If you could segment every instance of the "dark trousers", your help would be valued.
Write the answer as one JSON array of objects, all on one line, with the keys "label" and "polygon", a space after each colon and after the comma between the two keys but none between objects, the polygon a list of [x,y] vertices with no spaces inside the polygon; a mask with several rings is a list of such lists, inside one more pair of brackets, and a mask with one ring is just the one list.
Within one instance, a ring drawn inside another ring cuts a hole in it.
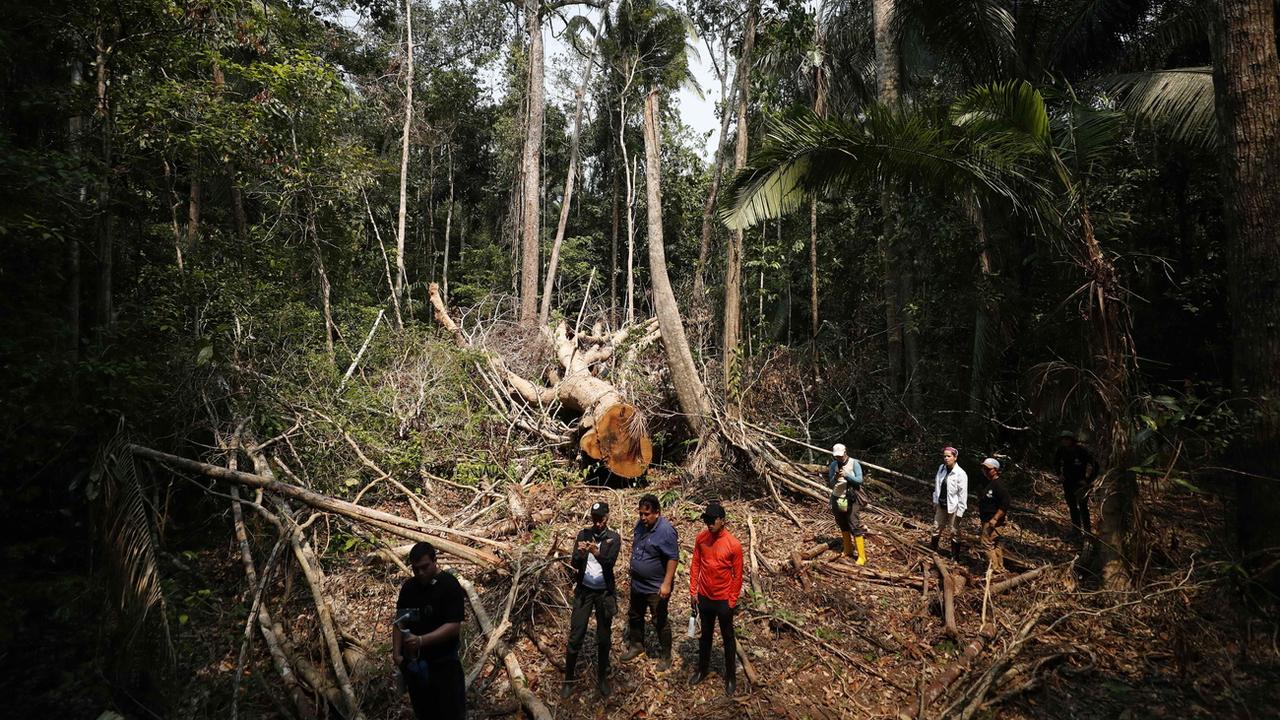
[{"label": "dark trousers", "polygon": [[864,534],[860,517],[861,506],[855,500],[849,499],[848,511],[840,511],[836,503],[836,499],[832,498],[829,502],[829,507],[839,528],[843,532],[849,532],[856,537]]},{"label": "dark trousers", "polygon": [[1082,478],[1063,477],[1062,481],[1064,493],[1071,517],[1072,524],[1075,529],[1084,533],[1091,533],[1091,523],[1086,493],[1090,485]]},{"label": "dark trousers", "polygon": [[724,647],[725,669],[725,678],[734,678],[736,670],[736,643],[733,622],[733,611],[727,600],[711,600],[699,594],[697,602],[698,612],[701,624],[701,631],[699,639],[698,670],[705,673],[708,669],[715,624],[719,624]]},{"label": "dark trousers", "polygon": [[664,657],[670,654],[672,646],[672,636],[668,621],[668,608],[669,598],[662,598],[656,593],[639,593],[633,590],[630,594],[628,613],[628,643],[642,647],[644,639],[644,624],[646,609],[651,616],[653,625],[658,638],[661,653]]},{"label": "dark trousers", "polygon": [[596,618],[597,672],[602,676],[606,675],[609,667],[609,651],[611,644],[612,621],[618,611],[616,596],[608,594],[606,590],[595,590],[579,585],[575,591],[572,608],[570,630],[566,661],[566,677],[573,677],[576,666],[576,662],[583,643],[592,613]]},{"label": "dark trousers", "polygon": [[425,681],[420,674],[405,673],[406,684],[415,716],[419,720],[466,720],[466,700],[465,675],[459,658],[455,654],[445,658],[429,661]]}]

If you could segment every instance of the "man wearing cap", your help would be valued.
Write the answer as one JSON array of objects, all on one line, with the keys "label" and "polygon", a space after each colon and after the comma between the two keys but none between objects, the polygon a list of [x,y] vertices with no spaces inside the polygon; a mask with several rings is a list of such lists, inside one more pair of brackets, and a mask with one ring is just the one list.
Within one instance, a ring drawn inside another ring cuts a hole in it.
[{"label": "man wearing cap", "polygon": [[943,464],[939,466],[935,476],[935,488],[932,498],[936,509],[930,546],[931,551],[937,552],[941,536],[945,530],[950,533],[952,558],[958,558],[960,553],[960,543],[957,531],[958,520],[962,517],[967,506],[967,474],[958,464],[958,451],[953,447],[948,446],[943,449]]},{"label": "man wearing cap", "polygon": [[1054,467],[1063,486],[1065,498],[1070,512],[1074,536],[1078,539],[1082,533],[1087,534],[1091,532],[1091,523],[1086,493],[1099,472],[1099,466],[1088,449],[1079,444],[1075,433],[1068,430],[1061,433],[1061,444],[1055,455]]},{"label": "man wearing cap", "polygon": [[978,507],[981,524],[980,541],[987,554],[992,571],[996,573],[1006,572],[1003,563],[1003,550],[997,528],[1004,524],[1010,504],[1010,496],[1001,478],[1001,467],[999,461],[993,458],[986,458],[981,465],[988,482],[987,486],[979,497]]},{"label": "man wearing cap", "polygon": [[860,463],[848,456],[845,444],[835,444],[832,450],[833,458],[828,467],[828,482],[830,490],[830,508],[842,535],[842,557],[853,557],[854,539],[856,539],[857,565],[866,564],[864,535],[860,518],[861,505],[859,501],[859,491],[863,485],[863,473]]},{"label": "man wearing cap", "polygon": [[607,527],[610,506],[601,500],[590,507],[591,525],[578,532],[571,562],[577,573],[572,609],[569,640],[565,660],[565,672],[561,698],[567,698],[572,692],[578,658],[592,613],[596,618],[597,673],[597,689],[602,698],[611,694],[608,679],[612,621],[618,610],[614,570],[621,544],[620,535]]},{"label": "man wearing cap", "polygon": [[719,624],[723,641],[725,668],[724,681],[726,693],[732,696],[736,689],[736,645],[733,624],[733,613],[742,588],[743,574],[743,551],[740,543],[725,527],[725,510],[719,502],[713,501],[706,506],[702,519],[707,527],[696,536],[690,567],[690,592],[701,620],[697,668],[690,679],[690,684],[698,684],[707,677],[715,623]]},{"label": "man wearing cap", "polygon": [[638,521],[634,529],[629,572],[631,583],[628,614],[628,648],[620,658],[625,663],[643,653],[644,624],[646,611],[650,612],[655,632],[658,636],[660,657],[658,668],[662,672],[671,668],[672,635],[668,622],[668,608],[679,554],[678,537],[675,529],[661,514],[660,500],[654,494],[646,494],[640,500],[638,506]]}]

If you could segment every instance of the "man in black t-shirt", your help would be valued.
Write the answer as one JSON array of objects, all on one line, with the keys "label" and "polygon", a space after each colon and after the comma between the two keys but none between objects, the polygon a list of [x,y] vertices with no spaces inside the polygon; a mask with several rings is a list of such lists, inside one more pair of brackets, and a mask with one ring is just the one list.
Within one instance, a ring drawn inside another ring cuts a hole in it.
[{"label": "man in black t-shirt", "polygon": [[464,618],[464,593],[457,579],[452,574],[441,571],[436,561],[436,549],[429,543],[421,542],[414,545],[409,554],[410,565],[414,576],[403,584],[399,593],[392,636],[393,659],[402,672],[417,720],[465,720],[465,678],[458,653],[461,624]]},{"label": "man in black t-shirt", "polygon": [[993,573],[1005,573],[1003,562],[1003,549],[997,529],[1004,524],[1010,504],[1010,496],[1000,476],[1001,467],[999,461],[993,458],[986,458],[981,465],[988,482],[986,488],[980,493],[978,507],[981,524],[980,537],[981,543],[985,550]]},{"label": "man in black t-shirt", "polygon": [[1054,468],[1062,483],[1072,522],[1074,535],[1078,539],[1083,534],[1091,533],[1091,524],[1087,496],[1087,492],[1099,471],[1099,466],[1089,450],[1079,444],[1075,434],[1070,431],[1062,431],[1061,436],[1061,445],[1056,452],[1054,460]]}]

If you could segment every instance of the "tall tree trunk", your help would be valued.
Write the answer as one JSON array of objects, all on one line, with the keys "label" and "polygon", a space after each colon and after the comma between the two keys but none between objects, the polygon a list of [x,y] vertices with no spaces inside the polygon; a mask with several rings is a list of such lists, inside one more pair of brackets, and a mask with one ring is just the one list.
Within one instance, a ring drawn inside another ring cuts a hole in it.
[{"label": "tall tree trunk", "polygon": [[618,256],[618,245],[620,226],[619,180],[618,163],[616,159],[611,164],[611,246],[610,296],[609,311],[611,323],[616,323],[618,306],[618,275],[619,271]]},{"label": "tall tree trunk", "polygon": [[188,250],[194,252],[199,244],[201,219],[202,215],[203,186],[199,173],[198,164],[193,161],[189,186],[187,224],[186,228],[187,232],[186,242]]},{"label": "tall tree trunk", "polygon": [[553,285],[557,275],[559,255],[566,229],[573,196],[578,161],[580,132],[585,96],[594,68],[596,51],[600,35],[598,30],[595,35],[591,49],[587,55],[582,80],[576,91],[575,107],[569,161],[557,227],[546,273],[539,316],[540,322],[544,324],[548,323]]},{"label": "tall tree trunk", "polygon": [[712,181],[703,208],[699,252],[694,271],[693,289],[694,323],[706,322],[708,312],[706,294],[705,271],[710,258],[711,241],[719,190],[727,157],[729,124],[737,109],[735,100],[738,90],[736,76],[731,80],[726,72],[721,75],[721,96],[724,100],[721,110],[720,129],[713,165]]},{"label": "tall tree trunk", "polygon": [[[810,244],[809,248],[810,272],[810,318],[811,322],[810,335],[811,339],[816,342],[820,327],[818,257],[817,247],[818,233],[818,215],[817,198],[813,196],[810,200]],[[826,117],[828,84],[825,70],[826,64],[825,32],[822,24],[818,22],[817,39],[816,43],[819,59],[814,69],[815,94],[814,99],[814,113],[820,117]]]},{"label": "tall tree trunk", "polygon": [[987,425],[988,402],[991,394],[992,376],[997,353],[996,343],[999,334],[1000,318],[1000,300],[996,285],[997,274],[983,208],[975,196],[971,196],[966,205],[978,239],[979,255],[978,259],[979,275],[971,363],[971,373],[969,387],[969,413],[967,421],[970,436],[978,436]]},{"label": "tall tree trunk", "polygon": [[[238,182],[235,164],[231,160],[223,163],[230,189],[232,216],[237,238],[242,242],[248,239],[248,227],[247,216],[244,205],[243,194]],[[225,74],[216,58],[212,64],[212,77],[215,89],[220,95],[225,88]]]},{"label": "tall tree trunk", "polygon": [[[79,233],[73,233],[65,239],[64,271],[62,298],[64,333],[63,353],[68,365],[75,365],[79,359],[80,340],[81,250]],[[68,121],[69,142],[78,156],[86,155],[84,147],[85,118],[81,115],[74,115]],[[83,83],[83,69],[78,59],[72,62],[71,86],[78,89]],[[88,187],[82,182],[80,186],[78,199],[81,206],[85,205],[88,193]],[[74,384],[76,373],[69,373]]]},{"label": "tall tree trunk", "polygon": [[635,170],[627,146],[625,137],[626,117],[626,96],[630,83],[628,82],[619,96],[619,117],[618,140],[624,176],[625,186],[626,233],[627,249],[626,278],[624,320],[627,324],[634,323],[634,236]]},{"label": "tall tree trunk", "polygon": [[451,233],[455,201],[454,196],[454,173],[452,157],[452,140],[447,147],[448,157],[448,183],[449,191],[446,215],[442,269],[442,297],[447,303],[448,295],[448,278]]},{"label": "tall tree trunk", "polygon": [[660,150],[661,146],[660,129],[658,125],[659,103],[657,90],[652,90],[646,95],[644,109],[644,131],[647,210],[648,254],[654,305],[676,395],[686,420],[695,432],[701,433],[710,412],[710,406],[706,390],[695,366],[673,290],[667,273],[662,223]]},{"label": "tall tree trunk", "polygon": [[521,322],[532,322],[537,318],[538,306],[537,300],[539,263],[541,210],[540,205],[541,173],[541,153],[545,105],[544,90],[543,45],[540,17],[540,2],[536,0],[524,0],[526,29],[528,37],[528,104],[523,163],[522,222],[519,318]]},{"label": "tall tree trunk", "polygon": [[97,336],[100,342],[104,339],[111,325],[113,314],[113,290],[114,220],[111,208],[111,177],[113,158],[112,117],[108,94],[108,74],[107,61],[110,50],[108,46],[104,28],[99,24],[96,34],[95,64],[97,87],[97,115],[100,126],[102,174],[98,185],[97,208],[97,253],[98,271],[95,303]]},{"label": "tall tree trunk", "polygon": [[[900,203],[893,189],[885,189],[881,198],[884,225],[878,243],[878,253],[882,259],[886,328],[888,345],[889,387],[896,393],[903,388],[904,375],[903,356],[903,326],[899,250],[903,232]],[[901,104],[901,76],[898,43],[893,31],[896,0],[873,0],[872,6],[878,100],[886,105],[895,106]]]},{"label": "tall tree trunk", "polygon": [[[406,299],[407,274],[405,261],[406,251],[407,189],[410,136],[413,112],[413,95],[415,76],[412,25],[412,0],[404,0],[406,37],[405,48],[406,63],[405,101],[401,148],[402,152],[399,179],[399,198],[396,241],[396,267],[395,294],[398,300],[402,302]],[[411,299],[408,312],[412,315]]]},{"label": "tall tree trunk", "polygon": [[336,332],[336,325],[333,318],[331,299],[331,286],[324,261],[322,247],[319,240],[315,219],[315,208],[308,200],[307,233],[311,238],[319,283],[322,314],[325,327],[325,337],[326,351],[332,365],[336,366],[335,338]]},{"label": "tall tree trunk", "polygon": [[[727,248],[725,280],[725,298],[722,357],[723,380],[727,412],[734,417],[739,410],[738,385],[742,323],[742,263],[744,231],[740,229],[732,231]],[[735,170],[741,170],[746,164],[748,145],[747,109],[750,100],[752,55],[759,4],[753,0],[749,6],[745,23],[742,49],[737,68],[738,74],[737,134],[735,150]]]},{"label": "tall tree trunk", "polygon": [[[1256,422],[1232,450],[1232,459],[1241,471],[1272,478],[1280,475],[1280,379],[1280,291],[1275,283],[1280,274],[1280,247],[1277,211],[1280,206],[1280,60],[1277,55],[1275,5],[1271,0],[1223,0],[1214,4],[1214,77],[1224,162],[1224,187],[1230,243],[1228,254],[1230,304],[1233,332],[1233,389],[1242,406],[1258,413]],[[1271,569],[1261,580],[1274,588],[1280,587],[1280,574],[1274,562],[1280,543],[1280,489],[1274,481],[1243,475],[1237,477],[1239,541],[1249,567]]]}]

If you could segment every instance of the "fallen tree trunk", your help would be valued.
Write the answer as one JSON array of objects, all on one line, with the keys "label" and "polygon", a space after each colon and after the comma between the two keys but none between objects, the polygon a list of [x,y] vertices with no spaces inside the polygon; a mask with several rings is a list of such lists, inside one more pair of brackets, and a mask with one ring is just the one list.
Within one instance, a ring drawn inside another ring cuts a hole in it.
[{"label": "fallen tree trunk", "polygon": [[951,574],[945,561],[939,555],[934,555],[933,559],[941,577],[943,593],[943,612],[947,633],[953,638],[958,637],[958,629],[956,624],[954,606],[954,599],[956,592],[956,587],[955,579]]},{"label": "fallen tree trunk", "polygon": [[[652,459],[652,443],[648,435],[644,417],[637,408],[626,402],[613,384],[595,375],[592,367],[611,357],[616,347],[632,330],[627,328],[606,337],[570,336],[566,323],[561,321],[554,330],[542,327],[545,339],[554,349],[561,369],[552,375],[553,384],[548,387],[537,384],[512,372],[497,354],[487,353],[489,367],[505,385],[504,390],[514,393],[531,405],[545,409],[557,402],[580,418],[579,449],[591,459],[602,461],[613,474],[629,479],[643,475]],[[449,315],[436,283],[431,283],[429,294],[435,317],[442,326],[454,335],[455,341],[460,347],[471,347],[470,341]],[[638,326],[645,332],[655,322],[651,320]]]},{"label": "fallen tree trunk", "polygon": [[429,541],[442,551],[485,567],[503,567],[506,563],[496,555],[434,535],[416,521],[364,507],[264,476],[228,469],[173,455],[131,443],[128,448],[133,454],[216,479],[232,482],[297,500],[317,509],[338,514],[351,519],[371,524],[410,540]]}]

